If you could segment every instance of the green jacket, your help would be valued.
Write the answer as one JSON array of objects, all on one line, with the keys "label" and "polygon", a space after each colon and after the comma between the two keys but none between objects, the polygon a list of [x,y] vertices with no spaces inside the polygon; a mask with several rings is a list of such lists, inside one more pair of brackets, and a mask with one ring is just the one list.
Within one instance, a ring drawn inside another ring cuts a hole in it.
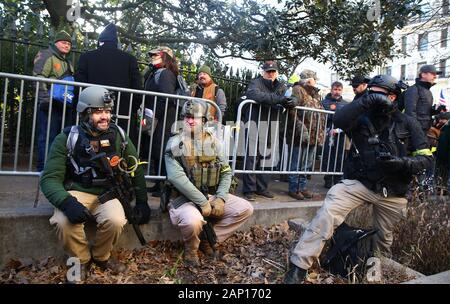
[{"label": "green jacket", "polygon": [[[63,55],[57,48],[53,43],[47,49],[41,50],[38,52],[34,60],[33,75],[39,77],[54,79],[59,79],[65,75],[73,75],[73,68],[71,64],[67,59],[67,55]],[[39,82],[39,102],[48,102],[48,91],[50,87],[48,83]]]},{"label": "green jacket", "polygon": [[[64,184],[66,175],[66,170],[72,170],[71,166],[67,167],[68,153],[67,147],[66,145],[68,136],[63,131],[55,139],[51,146],[47,161],[43,172],[40,181],[41,190],[49,201],[56,207],[59,208],[63,201],[71,195],[66,191],[74,190],[97,195],[101,194],[106,190],[102,187],[83,188],[79,183],[72,183],[69,190]],[[139,165],[132,179],[136,194],[136,202],[147,202],[147,198],[146,185],[144,175],[144,169]],[[123,156],[126,160],[129,155],[139,158],[135,148],[128,136],[126,138],[128,144]],[[120,151],[120,145],[122,141],[120,134],[116,134],[116,151]]]},{"label": "green jacket", "polygon": [[[182,134],[177,134],[170,138],[167,144],[165,154],[165,160],[167,176],[168,181],[181,193],[183,198],[187,201],[189,201],[201,206],[207,203],[207,200],[200,190],[199,191],[189,179],[184,170],[182,165],[179,160],[178,148],[182,140]],[[214,155],[216,155],[221,167],[218,187],[215,196],[221,198],[226,202],[228,198],[229,189],[231,185],[232,175],[231,169],[225,157],[224,157],[221,145],[217,138],[210,134],[214,142],[215,151]],[[195,143],[201,145],[200,140]]]}]

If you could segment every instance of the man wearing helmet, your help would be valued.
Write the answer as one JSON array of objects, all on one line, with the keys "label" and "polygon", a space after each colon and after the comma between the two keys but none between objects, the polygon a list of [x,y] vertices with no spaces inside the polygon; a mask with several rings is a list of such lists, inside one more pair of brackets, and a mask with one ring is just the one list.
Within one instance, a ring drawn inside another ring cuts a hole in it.
[{"label": "man wearing helmet", "polygon": [[345,163],[343,180],[328,191],[323,205],[302,235],[291,256],[290,268],[285,277],[285,283],[300,283],[305,278],[307,271],[319,256],[326,241],[331,238],[335,229],[342,224],[350,211],[366,203],[373,204],[373,226],[378,230],[375,236],[375,250],[388,253],[393,240],[392,233],[395,224],[404,216],[407,202],[405,195],[413,175],[430,166],[433,157],[428,147],[427,140],[419,125],[410,117],[400,112],[397,108],[396,100],[401,93],[402,88],[396,79],[387,75],[377,75],[370,81],[368,93],[337,111],[333,119],[335,126],[343,129],[353,142]]},{"label": "man wearing helmet", "polygon": [[214,249],[207,240],[202,232],[206,223],[205,219],[212,221],[217,240],[221,242],[228,238],[236,229],[242,225],[253,212],[253,206],[247,201],[229,193],[232,177],[231,169],[226,158],[224,157],[220,142],[211,132],[204,129],[207,121],[213,119],[208,115],[210,105],[201,99],[187,101],[184,105],[181,113],[184,121],[183,128],[180,132],[169,139],[165,153],[165,159],[168,181],[176,189],[169,204],[169,211],[172,224],[179,227],[184,241],[184,260],[186,264],[194,267],[199,265],[198,249],[211,258],[214,254]]},{"label": "man wearing helmet", "polygon": [[[92,159],[92,154],[105,153],[110,161],[114,158],[123,160],[131,168],[137,161],[137,153],[133,144],[120,127],[110,123],[113,104],[112,94],[102,87],[88,87],[81,92],[77,106],[77,111],[80,115],[80,125],[69,127],[56,137],[49,154],[40,182],[41,188],[48,201],[56,207],[54,213],[49,222],[56,226],[58,238],[62,241],[64,248],[70,256],[78,258],[81,265],[81,277],[74,280],[85,280],[92,261],[103,269],[110,269],[114,272],[120,272],[125,270],[125,266],[114,259],[110,258],[112,249],[117,242],[127,221],[122,205],[116,197],[99,204],[99,196],[107,191],[105,177]],[[150,215],[150,211],[147,201],[146,188],[143,169],[138,166],[131,181],[135,192],[136,204],[134,211],[136,221],[140,224],[147,222]],[[84,223],[90,219],[95,220],[97,224],[96,238],[90,247],[84,231]]]}]

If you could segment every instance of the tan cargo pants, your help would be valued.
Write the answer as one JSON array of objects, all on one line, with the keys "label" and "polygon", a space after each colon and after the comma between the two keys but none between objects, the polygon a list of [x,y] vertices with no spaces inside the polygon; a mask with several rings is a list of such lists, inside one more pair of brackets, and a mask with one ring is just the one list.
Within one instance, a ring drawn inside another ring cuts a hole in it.
[{"label": "tan cargo pants", "polygon": [[[92,258],[99,261],[106,261],[110,256],[112,248],[117,242],[124,226],[127,222],[121,203],[116,199],[111,200],[103,204],[99,203],[96,195],[86,193],[77,191],[68,191],[73,196],[89,210],[96,219],[97,225],[97,229],[94,241],[92,245]],[[56,208],[53,215],[50,219],[50,224],[55,225],[58,238],[62,242],[64,250],[69,254],[80,259],[80,263],[84,264],[91,260],[91,253],[84,229],[84,224],[71,224],[68,219],[62,211]]]},{"label": "tan cargo pants", "polygon": [[402,197],[384,197],[366,188],[361,182],[354,180],[344,179],[329,190],[327,194],[323,205],[319,210],[300,239],[292,253],[291,258],[291,262],[297,266],[304,269],[309,269],[313,263],[319,256],[325,244],[325,241],[331,238],[335,229],[343,222],[350,211],[359,206],[365,203],[369,203],[373,204],[373,227],[379,230],[375,237],[376,250],[384,251],[388,253],[393,240],[392,231],[395,225],[401,218],[406,216],[406,210],[407,200]]},{"label": "tan cargo pants", "polygon": [[[236,196],[229,194],[228,199],[225,204],[223,217],[214,224],[214,230],[216,233],[218,242],[221,242],[225,240],[239,228],[253,213],[253,206],[246,200]],[[200,212],[193,203],[189,202],[182,205],[176,209],[170,206],[169,213],[172,224],[180,228],[184,243],[191,242],[198,247],[200,242],[199,235],[202,231],[202,227],[206,222]],[[210,196],[209,200],[211,201],[216,197]]]}]

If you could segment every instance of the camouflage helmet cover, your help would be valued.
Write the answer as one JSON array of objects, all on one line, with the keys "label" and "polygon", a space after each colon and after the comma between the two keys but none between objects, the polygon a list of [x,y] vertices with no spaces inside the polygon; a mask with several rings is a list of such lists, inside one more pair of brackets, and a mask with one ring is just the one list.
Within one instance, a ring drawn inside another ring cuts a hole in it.
[{"label": "camouflage helmet cover", "polygon": [[184,104],[182,108],[181,115],[184,119],[186,116],[191,117],[196,117],[194,118],[201,117],[207,119],[205,120],[209,120],[211,119],[210,114],[210,108],[211,106],[205,101],[200,99],[197,99],[193,100],[187,100]]}]

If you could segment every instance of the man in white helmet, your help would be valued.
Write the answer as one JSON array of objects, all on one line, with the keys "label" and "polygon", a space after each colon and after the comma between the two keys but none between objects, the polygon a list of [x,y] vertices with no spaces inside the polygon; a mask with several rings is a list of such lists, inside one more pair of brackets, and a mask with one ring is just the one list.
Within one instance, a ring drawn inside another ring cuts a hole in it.
[{"label": "man in white helmet", "polygon": [[[198,249],[210,257],[215,255],[214,243],[207,234],[211,232],[216,235],[218,243],[224,241],[250,217],[253,212],[253,206],[247,201],[229,193],[232,177],[231,169],[226,158],[224,157],[220,142],[212,133],[206,130],[205,125],[211,118],[209,109],[210,105],[201,99],[194,101],[190,100],[185,103],[181,113],[184,120],[184,125],[182,131],[169,139],[165,154],[165,160],[168,180],[173,186],[175,191],[169,204],[169,210],[172,223],[180,228],[184,243],[184,260],[186,265],[193,266],[199,266]],[[208,226],[206,221],[212,224],[213,230],[208,232]]]},{"label": "man in white helmet", "polygon": [[[101,87],[88,87],[81,92],[77,106],[77,110],[80,114],[80,125],[69,127],[56,137],[51,149],[41,178],[40,185],[45,196],[55,208],[54,214],[50,219],[50,223],[56,226],[57,234],[66,252],[72,257],[78,258],[81,265],[79,278],[68,278],[68,282],[83,281],[86,277],[92,261],[102,269],[109,269],[117,273],[125,270],[125,266],[116,260],[111,258],[111,250],[117,242],[127,221],[121,202],[115,196],[105,196],[110,189],[105,173],[95,160],[95,156],[106,156],[112,168],[124,168],[131,171],[135,165],[134,176],[130,180],[130,198],[135,196],[136,204],[132,221],[139,224],[148,222],[150,211],[147,201],[146,188],[143,169],[137,166],[137,152],[129,137],[116,125],[111,123],[111,111],[114,104],[112,96],[109,91]],[[84,223],[89,220],[95,220],[97,227],[96,235],[91,247],[86,237],[84,229]]]}]

